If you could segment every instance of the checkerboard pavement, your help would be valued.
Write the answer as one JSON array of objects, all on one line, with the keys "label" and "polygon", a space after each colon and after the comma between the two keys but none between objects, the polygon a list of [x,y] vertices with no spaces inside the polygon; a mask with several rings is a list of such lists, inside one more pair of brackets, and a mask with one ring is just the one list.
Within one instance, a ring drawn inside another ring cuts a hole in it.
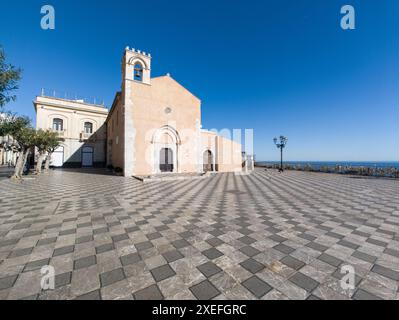
[{"label": "checkerboard pavement", "polygon": [[[360,178],[339,175],[288,171],[282,174],[258,168],[252,175],[240,176],[228,173],[201,180],[186,180],[143,183],[132,178],[103,175],[93,172],[55,171],[39,177],[18,182],[7,180],[0,181],[0,299],[399,299],[399,180]],[[352,265],[356,272],[356,289],[342,289],[340,282],[342,265]],[[40,268],[45,265],[52,265],[56,273],[54,290],[42,290]]]}]

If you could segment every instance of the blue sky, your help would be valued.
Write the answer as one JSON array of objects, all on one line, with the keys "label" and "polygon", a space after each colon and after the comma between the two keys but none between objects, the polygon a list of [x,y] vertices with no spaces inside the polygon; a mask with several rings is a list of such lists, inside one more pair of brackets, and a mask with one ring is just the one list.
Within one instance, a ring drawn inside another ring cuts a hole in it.
[{"label": "blue sky", "polygon": [[[287,160],[342,160],[399,161],[399,0],[354,0],[206,1],[129,1],[125,0],[101,1],[15,0],[2,5],[0,24],[0,40],[11,62],[24,70],[17,101],[8,105],[9,109],[34,117],[32,101],[42,87],[84,96],[103,98],[108,107],[121,84],[120,66],[121,56],[126,45],[152,53],[153,58],[152,77],[168,73],[202,100],[203,127],[208,128],[254,128],[255,150],[258,160],[278,160],[279,154],[272,141],[274,136],[283,134],[290,138],[285,152]],[[46,4],[54,5],[56,13],[56,30],[46,32],[40,28],[40,7]],[[356,10],[356,30],[345,31],[340,28],[340,7],[346,4],[352,4]]]}]

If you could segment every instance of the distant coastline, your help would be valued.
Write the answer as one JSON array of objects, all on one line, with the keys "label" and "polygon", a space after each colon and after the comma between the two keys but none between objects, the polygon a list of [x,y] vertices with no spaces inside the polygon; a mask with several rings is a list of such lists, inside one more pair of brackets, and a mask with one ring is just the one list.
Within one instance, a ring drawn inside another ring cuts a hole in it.
[{"label": "distant coastline", "polygon": [[[373,162],[367,161],[363,162],[339,161],[288,161],[284,163],[284,170],[292,170],[314,172],[332,173],[341,174],[346,174],[366,176],[384,177],[399,178],[399,162]],[[276,169],[280,167],[280,161],[260,161],[255,163],[255,166]]]},{"label": "distant coastline", "polygon": [[[308,164],[315,168],[319,168],[325,166],[332,167],[339,166],[362,167],[375,168],[379,169],[390,168],[394,168],[399,169],[399,161],[374,161],[376,162],[370,161],[284,161],[284,165],[306,165]],[[260,161],[256,163],[262,165],[267,164],[280,164],[280,161]]]}]

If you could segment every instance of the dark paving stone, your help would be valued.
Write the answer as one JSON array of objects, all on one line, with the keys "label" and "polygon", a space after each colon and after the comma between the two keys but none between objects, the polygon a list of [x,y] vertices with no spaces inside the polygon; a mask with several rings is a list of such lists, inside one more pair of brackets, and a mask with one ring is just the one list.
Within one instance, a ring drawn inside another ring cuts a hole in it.
[{"label": "dark paving stone", "polygon": [[134,299],[137,300],[163,300],[164,298],[161,292],[156,284],[155,284],[143,289],[138,291],[133,294]]},{"label": "dark paving stone", "polygon": [[223,244],[224,242],[218,238],[217,237],[213,237],[215,238],[207,239],[206,241],[208,244],[214,247],[216,247]]},{"label": "dark paving stone", "polygon": [[240,251],[246,255],[250,257],[252,257],[260,253],[261,252],[257,249],[250,246],[246,246],[239,249],[239,251]]},{"label": "dark paving stone", "polygon": [[126,234],[119,234],[121,235],[112,236],[111,238],[113,242],[117,242],[129,239],[129,236]]},{"label": "dark paving stone", "polygon": [[74,250],[74,245],[70,245],[72,246],[67,246],[55,249],[53,253],[53,257],[63,255],[70,253],[72,253]]},{"label": "dark paving stone", "polygon": [[141,260],[141,259],[138,253],[133,253],[120,257],[121,262],[123,266],[125,266],[133,264]]},{"label": "dark paving stone", "polygon": [[60,274],[55,276],[55,288],[57,288],[71,284],[72,272],[65,272],[67,273]]},{"label": "dark paving stone", "polygon": [[151,273],[156,282],[160,282],[161,281],[176,275],[175,271],[168,265],[170,264],[166,264],[166,265],[161,266],[151,270]]},{"label": "dark paving stone", "polygon": [[128,234],[129,233],[135,232],[140,230],[140,228],[136,226],[131,226],[133,227],[129,227],[125,228],[125,230]]},{"label": "dark paving stone", "polygon": [[101,245],[97,247],[96,248],[96,253],[99,254],[109,251],[114,249],[114,245],[113,243],[109,243],[107,244]]},{"label": "dark paving stone", "polygon": [[212,260],[217,258],[223,255],[224,254],[215,248],[211,248],[202,252],[202,254],[206,256],[207,258]]},{"label": "dark paving stone", "polygon": [[252,277],[242,282],[242,285],[258,298],[262,297],[266,294],[273,289],[271,286],[256,276],[252,276]]},{"label": "dark paving stone", "polygon": [[135,244],[135,246],[137,250],[138,251],[142,251],[153,247],[153,245],[150,241],[147,241],[143,242]]},{"label": "dark paving stone", "polygon": [[186,231],[178,234],[183,238],[186,239],[190,238],[194,236],[194,235],[195,234],[190,231]]},{"label": "dark paving stone", "polygon": [[346,236],[333,232],[329,231],[331,232],[327,232],[326,235],[327,236],[338,239],[342,239]]},{"label": "dark paving stone", "polygon": [[256,240],[248,236],[243,236],[243,237],[236,239],[242,242],[247,245],[251,245],[252,243],[256,242]]},{"label": "dark paving stone", "polygon": [[0,290],[11,288],[14,284],[18,277],[18,275],[12,275],[14,276],[9,276],[2,278],[0,278]]},{"label": "dark paving stone", "polygon": [[75,244],[80,244],[88,242],[95,240],[94,239],[92,235],[86,235],[88,236],[83,236],[78,238],[75,240]]},{"label": "dark paving stone", "polygon": [[77,297],[76,300],[101,300],[101,295],[100,290],[96,290],[91,292],[90,292]]},{"label": "dark paving stone", "polygon": [[337,243],[340,245],[353,249],[355,249],[355,250],[359,248],[359,245],[353,243],[345,240],[341,240]]},{"label": "dark paving stone", "polygon": [[166,259],[166,261],[169,263],[173,262],[180,259],[184,257],[178,250],[171,250],[173,251],[169,251],[161,255]]},{"label": "dark paving stone", "polygon": [[309,242],[311,243],[306,244],[306,246],[317,251],[323,252],[327,250],[329,248],[325,246],[317,243],[315,242]]},{"label": "dark paving stone", "polygon": [[37,244],[37,246],[46,245],[54,243],[57,241],[57,237],[51,237],[53,238],[48,238],[39,240]]},{"label": "dark paving stone", "polygon": [[197,267],[198,270],[202,273],[208,278],[222,271],[222,269],[212,262],[209,261]]},{"label": "dark paving stone", "polygon": [[162,237],[162,234],[158,232],[154,232],[156,233],[147,234],[146,237],[150,240],[154,240]]},{"label": "dark paving stone", "polygon": [[285,241],[288,239],[275,234],[272,235],[268,238],[272,240],[280,243]]},{"label": "dark paving stone", "polygon": [[220,294],[220,291],[214,287],[214,286],[210,281],[206,280],[205,280],[195,285],[189,288],[189,289],[198,300],[209,300],[213,298],[214,298]]},{"label": "dark paving stone", "polygon": [[264,269],[265,267],[264,265],[255,260],[251,258],[240,263],[241,266],[250,272],[254,274]]},{"label": "dark paving stone", "polygon": [[112,284],[119,281],[123,280],[125,277],[124,273],[122,268],[118,268],[120,269],[117,269],[100,274],[101,287],[104,287]]},{"label": "dark paving stone", "polygon": [[94,255],[92,256],[85,257],[75,260],[74,263],[74,268],[75,270],[88,267],[92,265],[96,264],[96,256]]},{"label": "dark paving stone", "polygon": [[399,251],[397,250],[392,249],[388,248],[384,250],[384,253],[392,256],[395,257],[399,258]]},{"label": "dark paving stone", "polygon": [[36,270],[41,268],[42,266],[49,265],[49,263],[50,259],[48,257],[47,259],[43,259],[30,262],[26,264],[24,268],[24,272]]},{"label": "dark paving stone", "polygon": [[27,248],[19,249],[13,251],[9,254],[8,258],[14,258],[26,255],[28,255],[32,252],[33,248],[32,246],[31,248]]},{"label": "dark paving stone", "polygon": [[311,294],[311,295],[308,296],[306,300],[322,300],[316,296]]},{"label": "dark paving stone", "polygon": [[320,283],[311,278],[299,272],[296,273],[296,274],[292,276],[289,280],[296,285],[304,289],[309,292],[312,292],[319,284]]},{"label": "dark paving stone", "polygon": [[324,253],[318,257],[318,259],[335,267],[338,267],[342,262],[343,261],[339,259],[328,254]]},{"label": "dark paving stone", "polygon": [[8,246],[10,245],[14,245],[19,242],[20,239],[6,239],[8,240],[4,240],[0,242],[0,247]]},{"label": "dark paving stone", "polygon": [[372,271],[390,279],[397,281],[399,281],[399,272],[395,271],[385,267],[375,264],[372,269],[371,271]]},{"label": "dark paving stone", "polygon": [[30,237],[40,235],[42,234],[42,230],[37,230],[39,231],[30,231],[24,234],[23,236],[24,238],[26,237]]},{"label": "dark paving stone", "polygon": [[288,254],[293,253],[291,252],[295,251],[294,249],[286,245],[282,244],[279,244],[273,247],[273,248],[283,253]]},{"label": "dark paving stone", "polygon": [[378,240],[370,238],[369,237],[366,241],[366,242],[379,246],[383,247],[387,247],[388,243]]},{"label": "dark paving stone", "polygon": [[360,289],[358,289],[352,297],[352,299],[357,300],[383,300],[383,299],[376,296],[364,290]]},{"label": "dark paving stone", "polygon": [[301,261],[290,256],[283,257],[280,261],[289,267],[293,269],[298,270],[305,266],[305,265],[306,264]]},{"label": "dark paving stone", "polygon": [[180,240],[173,241],[172,244],[176,249],[180,249],[185,247],[190,246],[190,243],[188,242],[184,239],[180,239]]},{"label": "dark paving stone", "polygon": [[70,229],[68,230],[60,231],[59,234],[59,236],[70,235],[70,234],[74,234],[76,233],[76,229]]},{"label": "dark paving stone", "polygon": [[372,256],[365,253],[359,251],[355,251],[352,255],[352,256],[367,262],[374,263],[376,261],[377,257]]},{"label": "dark paving stone", "polygon": [[100,228],[93,230],[93,235],[96,235],[108,232],[110,230],[106,227],[101,227],[103,228]]}]

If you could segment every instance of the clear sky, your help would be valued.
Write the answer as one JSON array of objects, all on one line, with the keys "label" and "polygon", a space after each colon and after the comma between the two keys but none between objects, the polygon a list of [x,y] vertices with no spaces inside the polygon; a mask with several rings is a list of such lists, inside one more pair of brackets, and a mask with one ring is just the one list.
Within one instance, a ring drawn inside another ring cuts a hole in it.
[{"label": "clear sky", "polygon": [[[120,62],[124,48],[128,46],[152,53],[152,77],[168,73],[202,100],[203,127],[209,129],[238,128],[254,130],[256,160],[276,160],[280,156],[272,141],[273,137],[282,134],[289,138],[286,153],[287,160],[340,160],[399,161],[399,0],[307,0],[219,1],[195,0],[173,1],[91,0],[87,1],[31,0],[14,0],[1,2],[0,39],[10,62],[24,69],[17,102],[9,104],[8,108],[34,118],[33,100],[42,87],[84,96],[102,98],[109,107],[121,84]],[[340,7],[346,4],[354,5],[356,12],[356,30],[342,30],[340,26]],[[44,31],[40,27],[41,5],[50,4],[55,7],[56,29]]]}]

